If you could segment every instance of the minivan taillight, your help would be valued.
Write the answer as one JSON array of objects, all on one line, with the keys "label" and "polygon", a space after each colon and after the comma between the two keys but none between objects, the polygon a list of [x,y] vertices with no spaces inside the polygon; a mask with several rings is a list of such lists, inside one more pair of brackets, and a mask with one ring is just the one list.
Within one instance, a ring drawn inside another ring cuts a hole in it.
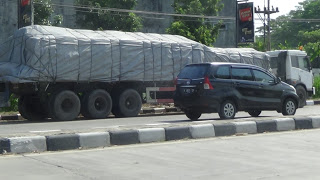
[{"label": "minivan taillight", "polygon": [[178,78],[177,76],[173,81],[174,81],[174,86],[178,85],[177,84]]},{"label": "minivan taillight", "polygon": [[209,78],[210,77],[206,76],[204,78],[204,89],[214,89],[211,83],[210,82]]}]

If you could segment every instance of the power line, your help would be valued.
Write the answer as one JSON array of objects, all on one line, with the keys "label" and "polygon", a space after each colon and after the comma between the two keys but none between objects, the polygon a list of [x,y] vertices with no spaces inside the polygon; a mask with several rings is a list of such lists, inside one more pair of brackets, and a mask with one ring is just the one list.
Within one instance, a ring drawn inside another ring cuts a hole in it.
[{"label": "power line", "polygon": [[[89,9],[90,11],[94,10],[105,11],[122,12],[129,13],[143,14],[150,15],[156,15],[169,16],[184,17],[203,18],[211,19],[226,20],[231,20],[235,21],[235,17],[225,16],[208,16],[200,15],[184,14],[166,13],[157,12],[145,11],[132,10],[115,8],[111,8],[103,7],[99,8],[87,6],[66,5],[58,4],[51,4],[52,6],[65,7],[79,9]],[[46,3],[42,3],[34,2],[34,4],[44,4]]]}]

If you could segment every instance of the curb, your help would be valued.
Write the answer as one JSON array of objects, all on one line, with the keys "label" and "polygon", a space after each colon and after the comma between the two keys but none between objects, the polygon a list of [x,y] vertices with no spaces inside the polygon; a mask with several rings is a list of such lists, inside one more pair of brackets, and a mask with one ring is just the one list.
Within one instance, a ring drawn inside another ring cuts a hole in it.
[{"label": "curb", "polygon": [[231,122],[219,124],[202,124],[185,126],[154,128],[148,128],[102,132],[68,134],[64,134],[44,136],[19,137],[5,138],[0,138],[0,154],[11,154],[32,153],[36,153],[48,151],[73,150],[76,149],[85,149],[101,147],[107,147],[115,145],[123,145],[147,143],[169,141],[187,139],[212,138],[212,137],[231,136],[245,134],[254,134],[270,132],[279,132],[304,129],[320,128],[320,116],[313,116],[309,117],[280,118],[269,120],[261,120],[237,122]]},{"label": "curb", "polygon": [[307,100],[306,103],[306,105],[309,105],[307,106],[312,105],[319,105],[320,104],[320,100],[315,100],[317,101],[311,100]]}]

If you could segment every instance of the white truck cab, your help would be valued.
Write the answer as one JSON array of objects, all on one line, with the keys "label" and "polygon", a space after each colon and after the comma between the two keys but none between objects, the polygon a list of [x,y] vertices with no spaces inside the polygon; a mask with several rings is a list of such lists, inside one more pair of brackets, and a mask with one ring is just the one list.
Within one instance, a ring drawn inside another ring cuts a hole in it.
[{"label": "white truck cab", "polygon": [[272,71],[276,76],[281,78],[281,80],[295,87],[296,91],[299,96],[299,106],[302,107],[306,104],[306,100],[308,96],[312,96],[315,92],[315,88],[313,86],[313,75],[310,60],[305,51],[295,50],[277,50],[275,51],[268,51],[267,53],[270,57],[270,67]]}]

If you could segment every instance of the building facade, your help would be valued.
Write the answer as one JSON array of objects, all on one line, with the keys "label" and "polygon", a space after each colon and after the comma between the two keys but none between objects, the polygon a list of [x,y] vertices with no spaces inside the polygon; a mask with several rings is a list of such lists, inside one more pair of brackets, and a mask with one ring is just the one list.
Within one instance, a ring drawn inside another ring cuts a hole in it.
[{"label": "building facade", "polygon": [[0,43],[5,42],[7,38],[7,37],[11,36],[16,29],[17,31],[18,25],[18,11],[17,0],[0,0]]}]

